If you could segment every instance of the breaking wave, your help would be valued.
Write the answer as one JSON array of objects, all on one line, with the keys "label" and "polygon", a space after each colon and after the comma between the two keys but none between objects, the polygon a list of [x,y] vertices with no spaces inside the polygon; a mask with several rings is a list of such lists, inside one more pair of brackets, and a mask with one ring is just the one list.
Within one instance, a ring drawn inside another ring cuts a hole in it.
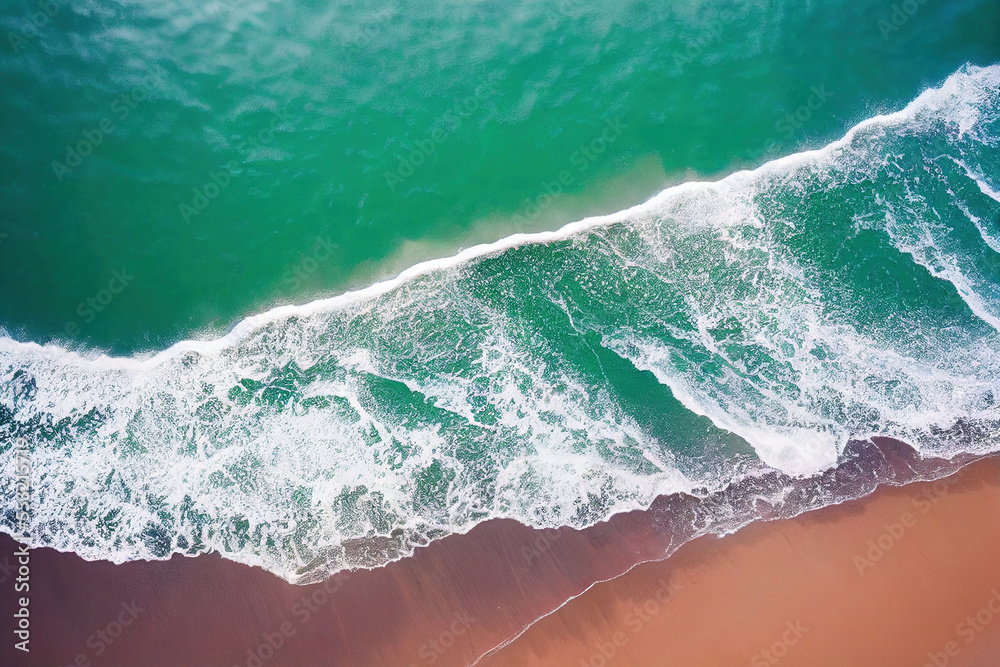
[{"label": "breaking wave", "polygon": [[1000,66],[966,66],[897,113],[871,118],[822,150],[798,153],[712,183],[685,183],[621,213],[576,222],[557,232],[516,236],[411,268],[397,278],[357,292],[248,317],[221,340],[181,342],[154,356],[115,358],[0,337],[0,463],[11,472],[0,479],[0,526],[14,533],[14,439],[29,440],[33,467],[32,543],[117,562],[212,550],[295,581],[343,567],[376,566],[412,552],[413,547],[500,516],[539,527],[588,526],[615,513],[646,507],[659,495],[683,492],[705,495],[769,470],[807,478],[837,465],[849,441],[883,435],[908,442],[925,455],[983,454],[1000,448]]}]

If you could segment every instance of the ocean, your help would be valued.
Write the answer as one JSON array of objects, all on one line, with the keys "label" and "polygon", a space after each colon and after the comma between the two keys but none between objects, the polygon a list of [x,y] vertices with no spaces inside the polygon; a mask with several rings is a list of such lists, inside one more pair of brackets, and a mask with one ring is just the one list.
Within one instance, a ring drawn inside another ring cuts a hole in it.
[{"label": "ocean", "polygon": [[[574,1],[274,2],[64,3],[15,2],[2,10],[0,189],[0,465],[0,530],[17,533],[15,474],[19,438],[28,443],[33,485],[29,543],[119,562],[212,551],[299,582],[343,568],[379,566],[417,547],[500,516],[538,527],[585,527],[677,492],[708,498],[767,474],[807,480],[842,463],[850,442],[880,436],[903,440],[928,457],[1000,451],[1000,5],[994,2],[609,2],[600,6]],[[771,507],[786,502],[780,490],[758,499]]]}]

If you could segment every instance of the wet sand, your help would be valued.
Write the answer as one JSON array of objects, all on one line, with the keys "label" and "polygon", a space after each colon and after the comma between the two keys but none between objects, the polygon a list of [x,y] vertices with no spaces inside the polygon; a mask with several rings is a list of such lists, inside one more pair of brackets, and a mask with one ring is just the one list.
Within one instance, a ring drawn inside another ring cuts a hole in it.
[{"label": "wet sand", "polygon": [[703,538],[686,545],[667,561],[642,565],[620,579],[599,585],[540,622],[513,643],[479,664],[485,667],[538,665],[747,666],[783,665],[816,667],[993,666],[1000,664],[1000,461],[994,459],[976,463],[948,480],[879,491],[872,497],[780,522],[757,524],[724,539]]},{"label": "wet sand", "polygon": [[[1000,465],[992,458],[967,469],[925,513],[911,503],[922,486],[883,489],[864,500],[783,521],[759,523],[723,539],[700,538],[683,546],[665,562],[640,565],[624,576],[636,563],[660,558],[688,540],[699,521],[743,503],[725,497],[711,504],[686,496],[660,498],[649,511],[624,514],[586,530],[537,531],[510,521],[490,521],[467,533],[437,541],[409,558],[376,570],[354,572],[309,586],[294,586],[262,570],[228,562],[215,555],[115,565],[45,549],[30,550],[30,654],[13,650],[14,579],[0,574],[0,664],[147,667],[321,666],[340,665],[415,667],[466,665],[530,627],[519,639],[480,662],[484,665],[577,664],[695,665],[749,664],[755,652],[781,639],[786,620],[810,627],[782,659],[781,664],[835,665],[918,665],[923,652],[944,649],[961,618],[982,608],[1000,581]],[[906,447],[888,441],[860,448],[854,461],[825,476],[818,486],[828,490],[863,487],[874,477],[902,482],[943,463],[919,463]],[[877,564],[860,575],[850,557],[865,552],[867,539],[879,540],[884,522],[898,521],[906,510],[917,520]],[[947,664],[974,664],[974,655],[997,655],[1000,616]],[[755,484],[807,496],[818,488],[814,481],[797,488],[778,476]],[[657,594],[666,601],[649,619],[636,616],[630,604]],[[593,654],[618,632],[627,633],[610,661]],[[0,565],[16,561],[14,540],[0,535]],[[581,593],[555,614],[531,624]],[[745,488],[735,497],[752,498]]]}]

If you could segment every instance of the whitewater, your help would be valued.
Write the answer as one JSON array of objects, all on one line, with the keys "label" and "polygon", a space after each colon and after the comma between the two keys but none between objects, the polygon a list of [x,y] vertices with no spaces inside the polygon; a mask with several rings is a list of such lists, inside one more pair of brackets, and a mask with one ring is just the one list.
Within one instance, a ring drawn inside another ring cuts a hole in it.
[{"label": "whitewater", "polygon": [[502,516],[536,527],[586,526],[676,492],[708,497],[748,478],[776,471],[803,480],[838,465],[850,441],[884,435],[902,440],[929,456],[1000,451],[1000,67],[968,65],[900,110],[866,119],[828,147],[794,154],[714,182],[685,182],[623,212],[574,222],[553,233],[519,234],[420,265],[365,289],[248,317],[217,340],[186,340],[158,353],[123,357],[0,336],[0,406],[2,529],[14,534],[15,439],[28,440],[33,473],[32,543],[117,562],[217,551],[229,559],[265,568],[293,582],[348,567],[372,567],[410,554],[415,547]]}]

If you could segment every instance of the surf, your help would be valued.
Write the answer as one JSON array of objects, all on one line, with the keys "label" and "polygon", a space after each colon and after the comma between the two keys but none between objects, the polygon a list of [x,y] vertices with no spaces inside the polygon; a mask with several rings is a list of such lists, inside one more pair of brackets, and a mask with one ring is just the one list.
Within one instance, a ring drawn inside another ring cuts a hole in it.
[{"label": "surf", "polygon": [[155,354],[116,357],[0,337],[0,431],[30,441],[38,492],[32,531],[35,543],[117,561],[214,551],[294,580],[347,567],[376,566],[407,555],[417,546],[502,516],[536,527],[584,527],[675,493],[718,494],[739,480],[776,472],[806,480],[840,464],[850,441],[883,435],[905,441],[929,457],[980,454],[999,449],[1000,260],[983,221],[996,218],[1000,68],[969,65],[897,112],[868,118],[829,146],[787,156],[714,182],[686,182],[618,213],[581,220],[551,232],[519,234],[410,267],[394,278],[353,292],[249,316],[222,338],[183,341]]}]

